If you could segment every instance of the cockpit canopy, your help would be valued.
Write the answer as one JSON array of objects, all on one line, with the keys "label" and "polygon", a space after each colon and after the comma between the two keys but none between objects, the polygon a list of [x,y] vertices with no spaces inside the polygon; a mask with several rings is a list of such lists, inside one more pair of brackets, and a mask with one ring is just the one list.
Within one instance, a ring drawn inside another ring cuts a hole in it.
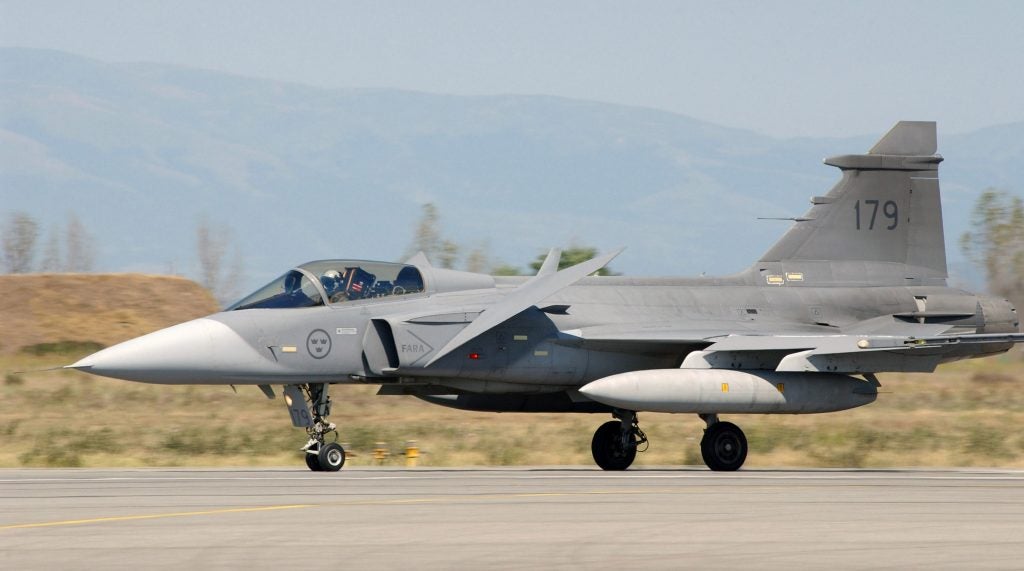
[{"label": "cockpit canopy", "polygon": [[424,291],[424,282],[420,271],[414,266],[396,263],[349,260],[325,260],[306,263],[293,269],[226,309],[235,310],[262,308],[292,308],[339,304],[352,301],[418,293]]}]

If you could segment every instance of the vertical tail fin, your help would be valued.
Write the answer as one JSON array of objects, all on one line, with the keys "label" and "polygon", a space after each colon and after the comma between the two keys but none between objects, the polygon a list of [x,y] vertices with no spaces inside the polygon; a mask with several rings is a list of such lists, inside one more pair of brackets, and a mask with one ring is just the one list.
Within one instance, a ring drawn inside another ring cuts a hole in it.
[{"label": "vertical tail fin", "polygon": [[943,160],[937,153],[935,122],[900,121],[864,155],[844,155],[827,158],[824,163],[842,169],[842,178],[826,196],[811,198],[812,207],[759,261],[758,268],[776,278],[789,273],[813,276],[816,283],[897,285],[944,283],[947,274],[937,165]]}]

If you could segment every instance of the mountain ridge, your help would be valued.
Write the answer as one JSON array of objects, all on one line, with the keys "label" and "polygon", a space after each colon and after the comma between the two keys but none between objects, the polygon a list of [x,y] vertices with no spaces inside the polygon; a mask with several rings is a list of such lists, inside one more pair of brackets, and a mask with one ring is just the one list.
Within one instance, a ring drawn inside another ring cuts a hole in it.
[{"label": "mountain ridge", "polygon": [[[246,269],[241,290],[252,289],[288,267],[309,259],[335,257],[397,259],[409,247],[422,203],[435,202],[440,212],[442,233],[467,249],[486,244],[494,260],[522,267],[545,248],[575,241],[603,249],[630,246],[615,267],[632,275],[731,273],[756,260],[787,228],[776,223],[749,224],[759,216],[798,216],[807,209],[806,197],[823,194],[840,178],[836,170],[820,165],[823,156],[865,151],[882,133],[858,137],[777,139],[745,130],[728,128],[666,111],[541,95],[460,96],[374,88],[327,89],[165,64],[109,63],[49,50],[0,47],[0,187],[6,190],[3,211],[25,210],[41,221],[44,233],[74,211],[98,238],[98,270],[164,272],[173,269],[196,277],[195,226],[202,217],[231,228]],[[964,134],[943,135],[939,119],[947,246],[953,269],[964,266],[954,246],[979,190],[996,185],[1019,194],[1024,162],[1024,122],[990,127]]]}]

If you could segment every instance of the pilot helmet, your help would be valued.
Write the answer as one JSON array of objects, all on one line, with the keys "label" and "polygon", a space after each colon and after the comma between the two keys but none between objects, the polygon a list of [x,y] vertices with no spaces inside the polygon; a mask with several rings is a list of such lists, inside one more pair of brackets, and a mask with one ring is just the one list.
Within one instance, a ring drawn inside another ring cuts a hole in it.
[{"label": "pilot helmet", "polygon": [[326,270],[321,277],[321,282],[328,293],[330,293],[340,285],[342,275],[336,270]]}]

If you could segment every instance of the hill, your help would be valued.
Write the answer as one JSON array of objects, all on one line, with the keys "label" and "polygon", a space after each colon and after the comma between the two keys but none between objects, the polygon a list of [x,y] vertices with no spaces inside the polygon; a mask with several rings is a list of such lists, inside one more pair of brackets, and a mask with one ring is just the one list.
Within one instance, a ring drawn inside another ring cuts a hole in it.
[{"label": "hill", "polygon": [[[444,235],[468,248],[486,243],[494,259],[523,267],[541,251],[576,240],[606,250],[626,244],[630,249],[616,261],[615,270],[635,275],[724,274],[744,268],[786,230],[786,222],[755,221],[757,217],[797,216],[807,209],[806,197],[823,194],[838,178],[838,171],[819,162],[827,155],[865,151],[889,125],[866,126],[866,136],[852,139],[776,139],[663,111],[545,96],[504,95],[469,97],[377,89],[330,90],[202,70],[152,64],[114,64],[47,50],[0,48],[0,213],[23,209],[42,221],[45,232],[75,211],[97,238],[99,270],[196,274],[195,229],[200,216],[232,229],[246,272],[232,276],[240,293],[255,288],[296,263],[319,258],[399,259],[408,247],[421,204],[433,201],[440,210]],[[942,118],[892,117],[897,119],[935,119],[939,121],[948,244],[954,268],[959,257],[955,246],[979,190],[991,185],[1024,192],[1024,122],[960,134],[942,133]]]},{"label": "hill", "polygon": [[63,349],[56,344],[64,343],[66,347],[89,347],[106,346],[190,319],[215,312],[218,308],[210,294],[196,283],[180,277],[129,274],[28,274],[24,275],[0,275],[0,355],[9,355],[28,350],[36,353],[59,352]]}]

